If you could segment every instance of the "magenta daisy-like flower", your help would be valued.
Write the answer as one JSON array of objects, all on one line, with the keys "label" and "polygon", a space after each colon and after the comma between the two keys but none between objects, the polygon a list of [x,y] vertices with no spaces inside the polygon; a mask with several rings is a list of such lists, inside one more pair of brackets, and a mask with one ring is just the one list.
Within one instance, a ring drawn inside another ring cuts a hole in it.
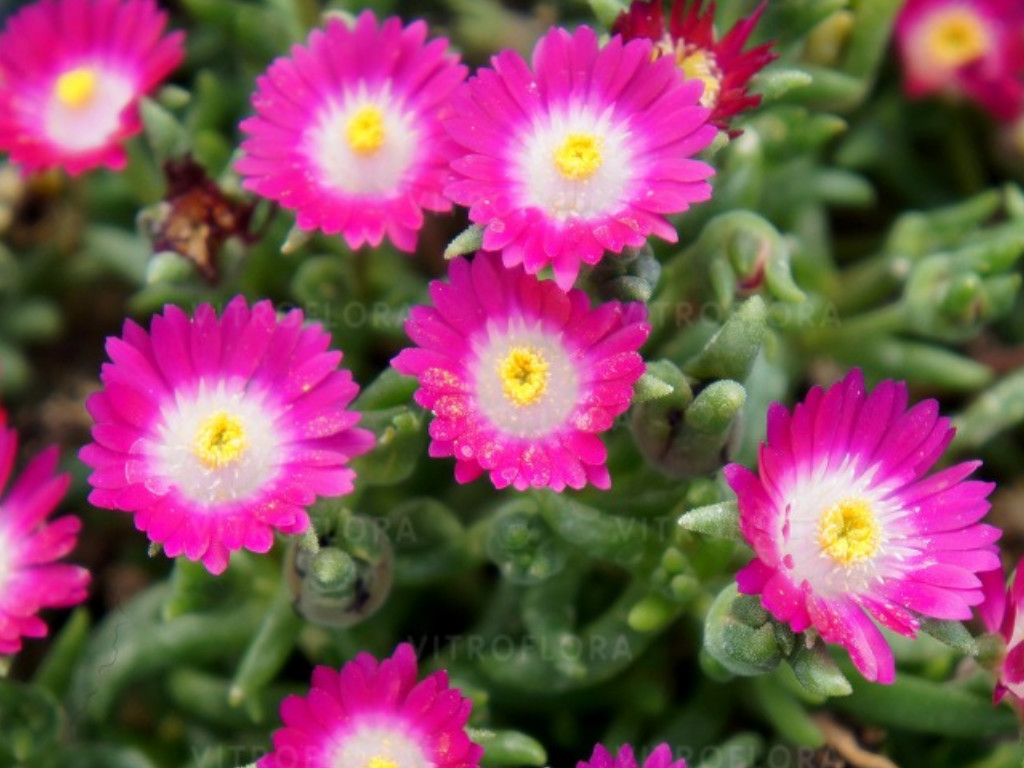
[{"label": "magenta daisy-like flower", "polygon": [[[628,744],[620,747],[618,754],[613,754],[602,745],[596,745],[592,756],[589,761],[579,761],[576,768],[638,768],[638,763],[634,755],[632,747]],[[674,760],[671,750],[667,744],[660,744],[645,760],[642,768],[686,768],[686,763],[684,759]]]},{"label": "magenta daisy-like flower", "polygon": [[6,152],[27,173],[59,166],[73,175],[101,166],[122,169],[127,160],[120,143],[141,130],[137,101],[166,77],[183,59],[183,33],[163,34],[167,19],[154,0],[41,0],[15,13],[0,35],[0,152]]},{"label": "magenta daisy-like flower", "polygon": [[417,661],[411,645],[399,645],[393,656],[380,662],[363,652],[337,672],[324,666],[315,668],[308,697],[288,696],[281,705],[281,716],[285,726],[273,735],[274,750],[256,763],[259,768],[478,768],[483,749],[471,741],[465,731],[472,703],[449,685],[446,671],[440,670],[417,682]]},{"label": "magenta daisy-like flower", "polygon": [[678,235],[664,215],[685,211],[690,204],[710,198],[712,168],[689,157],[710,143],[717,131],[706,123],[709,111],[699,106],[700,82],[686,82],[670,61],[652,61],[650,40],[626,42],[615,36],[601,49],[595,31],[582,26],[573,33],[555,27],[539,41],[533,55],[532,70],[518,54],[507,50],[492,58],[492,69],[483,68],[457,93],[447,128],[465,152],[451,164],[456,177],[444,190],[452,200],[469,208],[470,220],[484,227],[483,249],[502,252],[506,266],[524,265],[530,275],[551,264],[560,288],[570,289],[583,263],[596,264],[607,250],[618,254],[625,246],[640,247],[651,234],[674,243]]},{"label": "magenta daisy-like flower", "polygon": [[[776,58],[769,42],[744,51],[744,49],[767,4],[767,0],[761,3],[751,15],[741,20],[719,40],[714,29],[715,2],[711,2],[705,11],[700,10],[704,0],[673,0],[669,20],[666,24],[661,0],[634,0],[628,9],[620,15],[612,30],[627,39],[646,38],[655,42],[654,55],[672,58],[688,79],[699,79],[705,85],[699,103],[711,110],[710,122],[723,130],[727,130],[729,119],[738,113],[757,106],[762,98],[747,91],[751,77]],[[740,131],[729,131],[734,136]]]},{"label": "magenta daisy-like flower", "polygon": [[895,32],[904,72],[906,90],[909,95],[919,97],[934,93],[945,93],[964,96],[978,101],[1001,119],[1012,119],[1020,104],[1001,104],[1000,94],[1011,94],[1014,90],[1011,83],[1024,77],[1024,6],[1017,0],[907,0],[900,11]]},{"label": "magenta daisy-like flower", "polygon": [[435,307],[413,307],[405,329],[416,346],[402,351],[391,363],[399,372],[419,378],[415,401],[432,412],[430,456],[456,458],[455,477],[462,484],[488,472],[495,487],[583,488],[588,482],[604,490],[610,486],[605,446],[599,437],[630,404],[634,384],[646,368],[637,351],[649,334],[644,304],[609,302],[592,310],[586,293],[575,289],[565,294],[553,281],[542,281],[518,268],[505,269],[496,255],[480,253],[470,262],[460,258],[450,264],[450,283],[432,282],[430,291]]},{"label": "magenta daisy-like flower", "polygon": [[90,501],[99,507],[133,512],[136,526],[171,555],[201,561],[213,574],[222,572],[233,550],[269,551],[275,530],[290,534],[304,532],[310,523],[305,509],[319,496],[337,496],[351,492],[355,473],[346,462],[373,446],[372,433],[354,427],[360,415],[345,409],[359,390],[348,371],[338,368],[342,353],[328,350],[330,337],[319,325],[304,325],[301,311],[293,310],[279,320],[269,300],[249,306],[241,296],[230,302],[220,318],[210,305],[200,305],[191,318],[174,305],[152,319],[150,332],[127,320],[121,338],[109,338],[106,349],[112,361],[102,367],[103,390],[91,396],[86,404],[94,420],[93,443],[83,448],[79,457],[92,468]]},{"label": "magenta daisy-like flower", "polygon": [[902,382],[885,381],[866,394],[861,372],[855,371],[826,391],[816,387],[792,413],[778,403],[769,407],[767,442],[760,447],[759,477],[740,465],[727,465],[724,474],[739,500],[740,529],[757,556],[737,575],[740,593],[761,595],[763,607],[798,633],[812,627],[827,641],[843,645],[862,674],[871,681],[892,682],[895,659],[873,619],[890,630],[913,637],[919,626],[918,615],[945,620],[966,620],[983,597],[979,573],[998,567],[998,529],[978,522],[989,509],[987,497],[995,485],[966,479],[980,463],[964,462],[925,477],[953,437],[948,419],[940,417],[936,400],[926,400],[907,410],[907,388]]},{"label": "magenta daisy-like flower", "polygon": [[68,474],[55,474],[58,456],[56,448],[48,449],[33,459],[6,493],[2,493],[11,477],[17,449],[17,436],[13,429],[6,429],[6,415],[0,410],[0,552],[0,656],[14,654],[20,650],[22,637],[44,637],[47,633],[46,624],[37,615],[42,608],[73,606],[85,600],[91,574],[82,567],[54,562],[74,550],[81,524],[77,517],[66,516],[47,522],[48,518],[65,495],[69,482]]},{"label": "magenta daisy-like flower", "polygon": [[994,691],[994,701],[998,704],[1008,693],[1017,704],[1024,703],[1024,570],[1018,566],[1011,584],[1007,589],[1004,571],[1000,568],[980,575],[985,595],[985,601],[978,611],[988,632],[1001,636],[1005,646],[1002,658],[995,669],[997,680]]},{"label": "magenta daisy-like flower", "polygon": [[420,20],[405,27],[394,17],[379,23],[371,11],[364,11],[351,28],[339,19],[329,19],[324,30],[314,30],[305,46],[294,46],[290,57],[277,59],[257,81],[257,90],[251,99],[256,115],[242,122],[244,156],[237,165],[245,187],[296,212],[300,228],[342,235],[349,246],[378,245],[386,235],[399,250],[414,251],[424,211],[447,211],[452,205],[441,194],[453,150],[440,121],[456,88],[464,79],[467,71],[447,49],[446,39],[427,41],[427,24]]}]

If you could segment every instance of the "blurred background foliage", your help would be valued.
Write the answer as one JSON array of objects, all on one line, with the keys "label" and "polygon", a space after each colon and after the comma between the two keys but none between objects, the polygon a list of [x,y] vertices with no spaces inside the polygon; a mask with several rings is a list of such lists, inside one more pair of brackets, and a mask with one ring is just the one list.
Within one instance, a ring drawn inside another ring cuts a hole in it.
[{"label": "blurred background foliage", "polygon": [[[733,593],[733,574],[750,554],[734,540],[729,494],[716,473],[727,459],[753,463],[768,402],[800,398],[808,386],[860,365],[870,380],[905,378],[916,397],[937,396],[960,430],[949,459],[980,456],[985,477],[999,481],[993,516],[1010,551],[1019,552],[1024,383],[1024,307],[1018,299],[1024,239],[1023,163],[994,123],[966,104],[905,99],[889,39],[899,0],[771,0],[754,41],[774,40],[780,58],[754,80],[764,104],[738,121],[744,134],[705,153],[717,170],[713,199],[677,219],[680,241],[607,261],[582,279],[594,297],[648,300],[654,331],[644,353],[651,364],[630,414],[609,437],[612,492],[496,494],[485,481],[456,487],[448,462],[427,459],[424,414],[410,403],[415,383],[385,370],[405,341],[401,323],[409,306],[425,302],[427,281],[444,275],[443,249],[467,224],[462,213],[430,217],[413,258],[384,247],[351,253],[339,239],[295,233],[291,215],[243,193],[231,166],[255,77],[328,13],[362,10],[426,19],[476,66],[507,46],[526,53],[550,24],[609,23],[620,8],[616,1],[412,0],[319,3],[315,0],[174,0],[164,3],[188,37],[188,61],[143,108],[146,131],[131,141],[129,170],[70,179],[55,173],[27,180],[0,163],[0,394],[29,452],[56,442],[75,481],[64,507],[82,515],[86,530],[74,558],[95,574],[91,601],[69,616],[52,614],[50,641],[29,643],[0,687],[0,765],[75,768],[224,768],[252,762],[267,748],[283,695],[306,690],[312,664],[339,665],[362,649],[382,655],[409,638],[428,667],[445,667],[475,704],[473,720],[489,766],[574,765],[596,743],[668,741],[695,766],[882,765],[879,749],[897,764],[996,768],[1020,764],[1014,714],[990,705],[991,681],[963,652],[976,650],[960,628],[932,627],[938,639],[892,640],[901,667],[895,686],[869,686],[819,647],[807,648]],[[105,336],[118,333],[125,316],[143,320],[165,304],[223,303],[237,293],[300,308],[327,327],[364,390],[356,406],[381,440],[374,452],[359,461],[356,494],[317,505],[318,553],[282,539],[268,557],[239,553],[220,579],[191,563],[149,556],[129,517],[88,508],[84,468],[74,457],[90,430],[82,400],[96,387]],[[751,2],[719,2],[720,29],[753,10]]]}]

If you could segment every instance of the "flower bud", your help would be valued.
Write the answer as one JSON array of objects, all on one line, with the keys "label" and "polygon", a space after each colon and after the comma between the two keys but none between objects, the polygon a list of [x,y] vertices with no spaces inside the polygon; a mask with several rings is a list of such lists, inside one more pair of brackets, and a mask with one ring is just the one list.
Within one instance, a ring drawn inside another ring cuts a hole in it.
[{"label": "flower bud", "polygon": [[405,405],[382,410],[365,412],[359,426],[369,429],[377,436],[377,445],[368,453],[354,460],[353,464],[361,483],[373,485],[392,485],[403,481],[412,474],[425,452],[423,448],[426,437],[422,412]]},{"label": "flower bud", "polygon": [[717,381],[705,388],[684,410],[672,401],[672,396],[637,406],[633,410],[630,424],[635,441],[641,453],[650,464],[670,477],[684,478],[715,472],[728,461],[735,435],[735,426],[745,399],[745,390],[736,381]]},{"label": "flower bud", "polygon": [[778,665],[784,654],[771,621],[767,621],[767,613],[763,623],[757,625],[758,616],[749,611],[749,597],[738,595],[735,584],[729,584],[714,600],[708,612],[705,625],[704,646],[710,656],[732,673],[743,676],[759,675],[770,671]]},{"label": "flower bud", "polygon": [[849,695],[852,691],[851,685],[828,653],[822,641],[818,638],[811,647],[802,642],[797,644],[788,661],[800,685],[809,693],[815,696],[828,697]]},{"label": "flower bud", "polygon": [[633,301],[646,302],[650,300],[657,286],[661,273],[661,264],[656,258],[649,244],[645,244],[640,248],[625,248],[620,256],[601,260],[590,273],[590,280],[603,300]]},{"label": "flower bud", "polygon": [[493,519],[486,545],[487,553],[506,579],[517,584],[531,585],[543,582],[560,572],[565,565],[567,556],[560,542],[550,529],[534,503],[528,500],[516,500],[501,506]]},{"label": "flower bud", "polygon": [[304,548],[292,546],[286,571],[296,598],[296,609],[307,621],[326,627],[345,628],[359,623],[375,613],[380,608],[390,591],[393,577],[394,555],[390,540],[373,519],[365,516],[346,514],[341,517],[336,531],[326,536],[319,550],[313,553]]},{"label": "flower bud", "polygon": [[741,305],[707,343],[701,352],[686,364],[684,369],[688,375],[701,379],[726,379],[745,380],[764,342],[767,324],[767,306],[761,297],[753,296]]}]

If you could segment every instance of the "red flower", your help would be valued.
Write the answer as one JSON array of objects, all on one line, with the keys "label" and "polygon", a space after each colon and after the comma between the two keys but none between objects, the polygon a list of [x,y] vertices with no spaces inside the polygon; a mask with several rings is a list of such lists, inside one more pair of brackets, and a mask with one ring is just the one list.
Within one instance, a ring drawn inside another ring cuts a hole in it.
[{"label": "red flower", "polygon": [[[719,40],[713,26],[715,5],[712,1],[702,13],[703,0],[673,0],[667,28],[660,0],[634,0],[629,9],[620,16],[612,28],[613,34],[620,34],[624,39],[647,38],[655,42],[654,56],[671,54],[688,78],[700,78],[705,86],[700,104],[713,110],[709,121],[721,130],[728,130],[728,120],[739,112],[755,107],[760,103],[760,96],[748,93],[749,79],[778,56],[770,50],[771,42],[743,50],[766,5],[766,0],[749,16],[741,20]],[[731,136],[737,136],[741,131],[729,130]]]}]

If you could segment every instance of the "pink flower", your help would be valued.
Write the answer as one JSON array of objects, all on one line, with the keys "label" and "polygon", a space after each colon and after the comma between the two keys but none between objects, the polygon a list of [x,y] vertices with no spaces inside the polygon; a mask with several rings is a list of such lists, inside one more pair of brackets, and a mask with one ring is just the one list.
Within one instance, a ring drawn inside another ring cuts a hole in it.
[{"label": "pink flower", "polygon": [[[58,456],[56,448],[49,448],[32,460],[0,501],[0,656],[11,655],[21,650],[21,637],[45,637],[47,626],[37,615],[42,608],[73,606],[85,600],[91,574],[82,567],[54,562],[74,549],[81,524],[79,518],[69,515],[47,522],[49,516],[64,497],[70,480],[68,474],[55,474]],[[10,480],[17,450],[17,436],[13,429],[6,429],[6,415],[0,410],[0,494]]]},{"label": "pink flower", "polygon": [[[622,745],[617,755],[613,755],[603,745],[596,745],[592,756],[589,761],[579,761],[576,768],[638,768],[638,764],[634,756],[631,745]],[[674,760],[668,744],[661,744],[649,755],[644,763],[642,768],[686,768],[685,760]]]},{"label": "pink flower", "polygon": [[906,385],[887,380],[867,395],[861,373],[856,370],[826,391],[816,387],[792,413],[777,403],[769,408],[767,442],[760,447],[759,476],[733,463],[724,472],[739,501],[741,531],[757,556],[737,575],[740,593],[761,595],[763,607],[798,633],[813,627],[824,640],[842,645],[866,679],[888,683],[894,679],[894,659],[885,639],[871,619],[900,634],[913,637],[919,626],[918,615],[947,620],[970,619],[971,607],[983,601],[978,573],[998,567],[998,529],[977,522],[987,512],[992,483],[965,480],[980,463],[961,463],[925,477],[953,437],[948,419],[939,417],[937,401],[927,399],[908,410]]},{"label": "pink flower", "polygon": [[903,65],[907,94],[916,97],[937,93],[966,96],[981,103],[1001,120],[1013,119],[1020,104],[1002,103],[1001,95],[1014,96],[1012,82],[1024,76],[1024,6],[1017,0],[906,0],[896,23],[896,39]]},{"label": "pink flower", "polygon": [[29,173],[60,166],[73,176],[97,167],[123,168],[127,160],[121,143],[142,129],[137,110],[139,99],[163,80],[183,59],[183,33],[162,36],[168,17],[153,0],[41,0],[16,12],[0,35],[0,152],[9,152],[12,160]]},{"label": "pink flower", "polygon": [[481,69],[455,96],[453,113],[445,124],[465,153],[451,164],[456,177],[444,190],[453,201],[468,207],[471,221],[484,226],[483,249],[502,252],[505,266],[523,265],[530,275],[551,264],[559,287],[569,290],[583,263],[596,264],[607,250],[618,254],[627,246],[640,247],[651,234],[675,243],[678,234],[664,216],[687,210],[690,204],[710,198],[712,168],[689,157],[709,144],[717,132],[707,122],[708,110],[698,106],[702,83],[685,81],[671,60],[651,61],[651,43],[645,39],[626,43],[616,36],[600,49],[595,31],[582,26],[573,33],[556,27],[540,40],[533,54],[532,71],[517,53],[505,51],[492,58],[493,69]]},{"label": "pink flower", "polygon": [[628,409],[634,384],[646,368],[637,350],[650,334],[644,305],[609,302],[592,310],[586,294],[576,289],[564,294],[552,281],[541,281],[519,269],[504,269],[496,255],[481,253],[470,262],[460,258],[450,264],[450,283],[434,281],[429,288],[435,307],[413,307],[405,330],[417,346],[402,351],[391,363],[399,372],[420,378],[415,401],[432,412],[430,456],[456,458],[455,477],[461,483],[469,482],[486,471],[497,488],[549,487],[557,491],[591,484],[604,489],[610,486],[605,447],[597,435],[611,427],[615,417]]},{"label": "pink flower", "polygon": [[425,210],[448,211],[452,205],[440,194],[453,150],[439,120],[450,108],[451,95],[467,74],[455,55],[447,53],[447,40],[439,39],[426,43],[427,24],[419,20],[404,28],[397,17],[379,23],[370,10],[362,12],[352,29],[339,19],[329,19],[324,30],[314,30],[305,46],[293,46],[291,58],[278,58],[258,80],[252,103],[257,115],[242,122],[244,157],[236,164],[247,188],[296,212],[298,227],[342,235],[350,248],[379,244],[386,235],[398,249],[413,252]]},{"label": "pink flower", "polygon": [[472,703],[449,685],[446,671],[438,671],[417,682],[417,660],[410,644],[401,644],[392,656],[380,662],[363,652],[337,672],[323,666],[315,668],[308,697],[288,696],[281,705],[281,716],[285,727],[273,734],[274,751],[257,761],[257,768],[336,768],[341,765],[356,768],[477,768],[483,751],[465,734]]},{"label": "pink flower", "polygon": [[1024,609],[1024,570],[1018,566],[1011,585],[1007,588],[1004,572],[1001,568],[980,574],[985,595],[985,601],[979,608],[979,613],[988,632],[1000,635],[1005,645],[1005,651],[996,669],[997,680],[993,700],[998,703],[1008,694],[1018,703],[1024,702]]},{"label": "pink flower", "polygon": [[226,569],[230,552],[243,548],[259,553],[270,550],[275,530],[292,535],[305,531],[310,523],[305,509],[319,497],[351,493],[354,475],[346,462],[373,446],[372,434],[353,427],[360,415],[345,409],[359,390],[348,370],[337,370],[343,354],[327,350],[331,337],[318,325],[304,326],[302,311],[293,310],[279,320],[269,300],[249,307],[241,296],[230,302],[220,319],[211,305],[200,305],[192,318],[172,305],[153,318],[150,332],[127,320],[121,338],[109,338],[106,347],[112,361],[102,367],[104,390],[90,397],[86,404],[95,421],[92,444],[83,448],[79,457],[92,468],[90,501],[97,506],[135,513],[135,524],[170,555],[199,560],[214,574]]},{"label": "pink flower", "polygon": [[[767,4],[765,0],[747,17],[739,21],[720,40],[714,32],[715,3],[711,2],[702,13],[703,0],[673,0],[669,23],[665,24],[661,0],[634,0],[620,16],[611,30],[626,39],[646,38],[654,41],[654,55],[671,57],[689,79],[699,79],[705,84],[700,103],[711,110],[710,122],[723,130],[728,130],[728,120],[738,113],[757,106],[761,100],[761,96],[749,94],[748,87],[751,77],[776,58],[769,42],[743,51]],[[735,136],[741,131],[729,131]]]}]

